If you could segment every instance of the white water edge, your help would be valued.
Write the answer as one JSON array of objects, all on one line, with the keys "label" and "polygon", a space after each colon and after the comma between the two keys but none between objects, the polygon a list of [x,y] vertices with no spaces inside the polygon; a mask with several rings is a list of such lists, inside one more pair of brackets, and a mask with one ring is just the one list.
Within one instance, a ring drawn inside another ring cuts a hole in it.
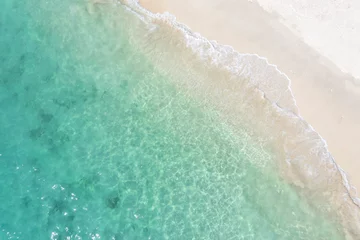
[{"label": "white water edge", "polygon": [[[233,47],[226,45],[221,45],[214,41],[210,41],[202,36],[198,33],[193,33],[189,27],[183,24],[177,22],[175,16],[167,12],[163,14],[154,14],[140,6],[136,0],[120,0],[120,3],[125,4],[128,10],[137,15],[141,20],[147,24],[151,23],[150,19],[157,19],[165,22],[183,33],[186,44],[193,52],[206,59],[210,56],[213,62],[216,66],[220,65],[235,74],[248,77],[251,84],[257,87],[276,110],[292,118],[295,118],[307,127],[306,131],[310,132],[315,135],[320,140],[321,144],[316,147],[317,154],[325,157],[327,161],[331,161],[342,178],[342,183],[346,190],[346,194],[358,208],[360,205],[360,198],[357,197],[357,191],[349,182],[346,173],[341,167],[337,165],[335,160],[330,153],[325,139],[320,136],[310,124],[306,122],[304,118],[299,113],[295,98],[291,88],[291,80],[285,73],[281,72],[275,64],[271,64],[266,57],[262,57],[255,53],[240,53],[235,51]],[[264,76],[274,75],[278,75],[272,78],[277,80],[276,85],[267,78],[267,81],[263,81]],[[360,217],[357,212],[353,214],[354,220]],[[260,72],[255,71],[260,68],[262,68]],[[231,55],[231,61],[228,60]],[[323,158],[318,161],[325,160]]]}]

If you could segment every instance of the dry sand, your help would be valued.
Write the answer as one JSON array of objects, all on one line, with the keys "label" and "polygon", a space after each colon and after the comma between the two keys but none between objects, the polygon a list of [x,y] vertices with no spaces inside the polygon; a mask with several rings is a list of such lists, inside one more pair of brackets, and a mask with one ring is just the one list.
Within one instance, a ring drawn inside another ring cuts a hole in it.
[{"label": "dry sand", "polygon": [[297,35],[283,24],[275,14],[270,14],[260,7],[255,1],[249,0],[181,0],[140,0],[140,4],[149,10],[156,13],[162,13],[166,11],[176,16],[178,21],[190,27],[194,32],[198,32],[205,37],[211,40],[215,40],[220,43],[233,46],[236,50],[242,53],[254,53],[268,58],[269,62],[278,66],[281,71],[288,75],[292,82],[292,88],[302,117],[313,126],[328,143],[329,149],[336,161],[347,174],[351,184],[360,190],[360,143],[358,139],[360,135],[360,87],[353,84],[354,78],[344,73],[329,60],[321,55],[314,49],[305,44],[301,37]]}]

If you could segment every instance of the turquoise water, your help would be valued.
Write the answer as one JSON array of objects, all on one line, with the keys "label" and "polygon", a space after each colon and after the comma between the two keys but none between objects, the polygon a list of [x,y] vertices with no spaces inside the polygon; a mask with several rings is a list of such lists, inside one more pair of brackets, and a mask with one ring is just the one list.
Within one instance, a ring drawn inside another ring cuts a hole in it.
[{"label": "turquoise water", "polygon": [[278,175],[272,163],[273,154],[251,139],[245,130],[234,133],[221,119],[216,111],[205,107],[190,96],[173,85],[131,44],[129,31],[136,17],[119,5],[89,5],[87,1],[3,0],[0,4],[0,158],[0,239],[231,239],[343,239],[339,225],[319,214],[284,181]]}]

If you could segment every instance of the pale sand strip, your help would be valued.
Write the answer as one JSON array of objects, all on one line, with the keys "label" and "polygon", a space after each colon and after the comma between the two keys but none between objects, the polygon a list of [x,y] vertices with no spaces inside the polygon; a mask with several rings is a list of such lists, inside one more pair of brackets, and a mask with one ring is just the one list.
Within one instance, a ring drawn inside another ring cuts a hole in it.
[{"label": "pale sand strip", "polygon": [[304,43],[300,37],[295,35],[274,16],[263,10],[257,3],[247,0],[195,0],[140,0],[140,4],[151,11],[160,13],[167,11],[176,16],[178,21],[187,25],[194,31],[211,40],[215,40],[222,44],[231,45],[238,51],[242,53],[255,53],[268,58],[270,63],[276,64],[292,81],[292,88],[301,114],[327,142],[330,150],[336,161],[348,174],[351,184],[360,190],[360,142],[359,138],[360,134],[360,88],[352,84],[352,76],[342,73],[334,64]]}]

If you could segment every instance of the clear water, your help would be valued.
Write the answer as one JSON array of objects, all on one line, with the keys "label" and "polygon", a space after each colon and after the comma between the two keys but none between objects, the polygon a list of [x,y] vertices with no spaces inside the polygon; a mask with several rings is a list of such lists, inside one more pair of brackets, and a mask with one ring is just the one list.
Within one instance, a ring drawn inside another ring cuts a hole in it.
[{"label": "clear water", "polygon": [[129,31],[136,16],[127,12],[121,5],[91,6],[87,1],[1,0],[0,5],[0,222],[0,239],[230,239],[343,239],[338,225],[316,212],[285,182],[279,177],[271,163],[272,154],[255,142],[244,132],[234,135],[214,110],[206,108],[176,87],[156,70],[136,48],[130,44]]}]

